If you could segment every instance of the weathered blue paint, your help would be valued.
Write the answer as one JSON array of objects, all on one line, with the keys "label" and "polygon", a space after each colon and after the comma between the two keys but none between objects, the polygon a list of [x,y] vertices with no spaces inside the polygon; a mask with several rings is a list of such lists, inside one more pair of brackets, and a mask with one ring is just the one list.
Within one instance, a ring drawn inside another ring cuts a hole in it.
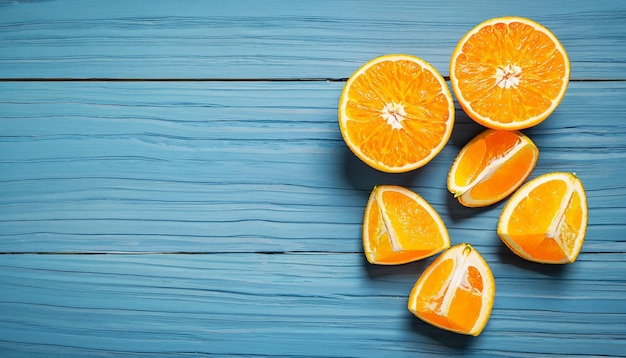
[{"label": "weathered blue paint", "polygon": [[[626,66],[622,50],[626,34],[626,2],[498,2],[472,1],[453,3],[388,1],[382,11],[378,1],[285,2],[277,1],[211,3],[179,1],[58,1],[0,1],[0,78],[245,78],[237,82],[0,82],[0,356],[62,356],[149,355],[378,357],[454,355],[479,356],[624,356],[626,352],[626,205]],[[527,15],[553,29],[571,55],[573,80],[564,99],[548,120],[525,132],[537,143],[541,156],[531,178],[550,171],[575,171],[587,189],[590,216],[587,239],[577,262],[564,266],[546,266],[526,262],[511,253],[498,239],[494,229],[504,202],[482,209],[463,208],[445,188],[447,172],[457,151],[481,129],[459,109],[451,141],[429,165],[408,174],[383,174],[364,165],[347,149],[338,130],[336,108],[343,82],[257,81],[274,78],[346,78],[367,59],[388,52],[406,52],[423,56],[446,75],[449,55],[461,35],[477,22],[499,15]],[[477,338],[448,333],[424,324],[406,310],[406,301],[413,283],[431,259],[394,267],[370,266],[362,255],[360,232],[363,209],[371,188],[378,184],[408,185],[432,204],[446,223],[453,243],[471,242],[492,266],[497,287],[494,311],[485,331]]]},{"label": "weathered blue paint", "polygon": [[625,41],[626,3],[619,1],[547,1],[537,0],[515,1],[401,1],[348,1],[232,0],[227,2],[151,0],[96,0],[6,1],[0,7],[0,77],[39,77],[216,78],[300,78],[304,77],[345,78],[370,58],[387,53],[407,53],[421,57],[430,62],[444,75],[448,74],[449,59],[459,39],[475,25],[492,17],[514,15],[532,18],[552,30],[564,45],[573,64],[572,73],[573,78],[625,78],[626,70],[623,48]]}]

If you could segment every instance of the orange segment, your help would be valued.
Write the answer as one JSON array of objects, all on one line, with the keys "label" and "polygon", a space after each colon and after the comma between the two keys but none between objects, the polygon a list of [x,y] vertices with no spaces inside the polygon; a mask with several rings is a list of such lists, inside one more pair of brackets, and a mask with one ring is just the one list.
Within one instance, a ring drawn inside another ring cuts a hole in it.
[{"label": "orange segment", "polygon": [[386,55],[369,61],[349,78],[342,92],[338,108],[339,125],[344,141],[357,157],[372,167],[385,172],[406,172],[420,167],[428,163],[446,144],[452,131],[454,119],[454,109],[452,96],[443,78],[430,64],[419,58],[407,55]]},{"label": "orange segment", "polygon": [[480,207],[490,205],[502,200],[520,186],[528,177],[537,163],[539,152],[535,144],[526,136],[519,132],[487,129],[475,137],[463,147],[452,164],[448,177],[448,188],[458,199],[461,204],[470,207]]},{"label": "orange segment", "polygon": [[480,24],[466,34],[458,44],[452,55],[450,67],[450,79],[453,90],[461,106],[468,115],[477,122],[489,128],[515,130],[531,127],[545,120],[556,108],[565,94],[568,85],[570,73],[570,65],[567,53],[556,37],[546,28],[531,20],[518,17],[504,17],[489,20]]},{"label": "orange segment", "polygon": [[570,263],[575,261],[583,245],[588,220],[586,195],[580,179],[571,173],[555,172],[540,176],[526,183],[513,195],[502,211],[498,224],[497,232],[503,242],[517,255],[528,260],[543,263]]},{"label": "orange segment", "polygon": [[414,192],[406,188],[392,185],[383,185],[374,188],[367,203],[364,216],[363,231],[363,242],[364,252],[368,261],[373,264],[401,264],[422,259],[433,255],[449,247],[450,242],[447,230],[440,216],[424,199]]},{"label": "orange segment", "polygon": [[440,328],[459,333],[477,336],[481,333],[491,314],[495,293],[495,282],[490,268],[482,257],[471,245],[463,243],[452,247],[445,251],[434,261],[430,264],[417,281],[410,294],[408,304],[408,309],[419,318],[428,323]]}]

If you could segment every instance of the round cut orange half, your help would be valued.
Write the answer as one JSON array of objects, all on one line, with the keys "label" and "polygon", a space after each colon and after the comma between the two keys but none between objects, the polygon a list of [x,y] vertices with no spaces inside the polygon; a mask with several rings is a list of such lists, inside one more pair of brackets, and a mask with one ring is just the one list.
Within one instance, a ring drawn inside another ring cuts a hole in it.
[{"label": "round cut orange half", "polygon": [[435,68],[422,59],[408,55],[386,55],[371,60],[355,72],[347,81],[341,95],[338,107],[338,116],[341,133],[346,144],[357,157],[372,167],[384,172],[405,172],[419,168],[431,161],[441,150],[449,139],[454,124],[454,110],[453,99],[445,81]]},{"label": "round cut orange half", "polygon": [[516,130],[531,127],[545,120],[556,108],[565,94],[569,82],[570,65],[567,53],[555,35],[543,26],[529,19],[518,17],[502,17],[483,22],[467,33],[460,41],[453,52],[450,65],[450,81],[456,97],[464,111],[479,124],[496,129]]},{"label": "round cut orange half", "polygon": [[537,146],[526,136],[519,132],[487,129],[475,137],[463,147],[452,164],[448,177],[448,188],[462,205],[470,207],[481,207],[496,203],[508,196],[526,180],[536,165],[539,153]]},{"label": "round cut orange half", "polygon": [[415,192],[403,187],[392,185],[382,185],[374,188],[371,193],[365,209],[362,238],[365,256],[371,264],[401,264],[426,258],[442,251],[450,246],[450,241],[447,230],[440,216],[430,204]]},{"label": "round cut orange half", "polygon": [[411,291],[408,302],[408,309],[420,319],[434,326],[458,333],[477,336],[482,332],[490,316],[495,296],[495,283],[491,270],[484,259],[471,245],[464,243],[452,247],[445,251],[434,261],[430,264],[419,278]]},{"label": "round cut orange half", "polygon": [[574,262],[581,251],[585,236],[588,218],[586,194],[580,179],[571,173],[561,172],[555,172],[542,175],[528,182],[512,195],[501,213],[497,229],[498,234],[502,241],[517,255],[531,261],[556,264]]}]

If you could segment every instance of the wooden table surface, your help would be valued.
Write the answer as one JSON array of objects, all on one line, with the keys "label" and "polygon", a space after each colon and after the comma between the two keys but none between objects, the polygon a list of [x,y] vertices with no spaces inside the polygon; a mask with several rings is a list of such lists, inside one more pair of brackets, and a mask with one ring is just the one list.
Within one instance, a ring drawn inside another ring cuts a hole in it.
[{"label": "wooden table surface", "polygon": [[[532,357],[626,356],[626,1],[327,1],[2,0],[0,10],[0,356],[215,356],[397,357],[441,355]],[[587,189],[590,221],[583,250],[575,263],[562,266],[531,264],[512,254],[499,240],[494,229],[504,202],[482,209],[462,208],[446,189],[445,178],[455,154],[481,129],[458,108],[452,138],[444,149],[429,165],[407,174],[385,174],[366,167],[345,147],[337,124],[337,103],[346,78],[370,58],[389,53],[410,53],[431,62],[445,77],[453,48],[465,32],[486,19],[507,15],[528,16],[552,30],[569,53],[572,69],[569,89],[558,109],[542,124],[524,131],[540,147],[540,158],[531,178],[550,171],[575,171]],[[469,242],[483,254],[493,271],[498,289],[491,318],[480,337],[467,337],[433,328],[413,316],[406,308],[410,288],[431,259],[399,266],[368,265],[362,252],[360,232],[363,210],[371,188],[378,184],[403,184],[430,201],[447,225],[452,243]]]}]

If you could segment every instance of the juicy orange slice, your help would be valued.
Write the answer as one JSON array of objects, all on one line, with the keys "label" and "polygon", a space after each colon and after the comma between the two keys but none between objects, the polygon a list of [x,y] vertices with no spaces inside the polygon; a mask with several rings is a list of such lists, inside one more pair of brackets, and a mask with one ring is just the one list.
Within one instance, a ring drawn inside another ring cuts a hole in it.
[{"label": "juicy orange slice", "polygon": [[526,183],[515,193],[511,197],[503,209],[498,224],[497,232],[502,241],[517,255],[528,260],[543,263],[570,263],[575,261],[583,245],[588,219],[586,195],[581,180],[572,173],[558,172],[542,175]]},{"label": "juicy orange slice", "polygon": [[363,231],[363,245],[366,258],[371,264],[401,264],[429,257],[449,247],[450,242],[447,230],[439,214],[424,199],[414,192],[406,188],[392,185],[382,185],[374,188],[367,203],[364,216]]},{"label": "juicy orange slice", "polygon": [[504,17],[489,20],[480,24],[466,34],[459,42],[452,55],[450,67],[450,77],[452,88],[460,105],[471,118],[484,126],[496,129],[516,130],[531,127],[545,120],[556,108],[565,94],[568,85],[570,73],[570,64],[566,51],[556,37],[546,28],[531,20],[518,17]]},{"label": "juicy orange slice", "polygon": [[509,195],[525,181],[532,171],[537,163],[539,152],[535,144],[526,136],[519,132],[487,129],[475,137],[463,147],[452,164],[448,177],[448,188],[462,205],[470,207],[480,207],[494,204]]},{"label": "juicy orange slice", "polygon": [[420,319],[434,326],[454,332],[476,336],[480,334],[489,319],[492,310],[495,294],[495,283],[491,270],[480,254],[469,244],[464,243],[452,247],[445,251],[434,261],[427,268],[419,278],[411,291],[408,302],[408,309]]},{"label": "juicy orange slice", "polygon": [[444,79],[431,65],[419,58],[407,55],[387,55],[371,60],[355,72],[348,80],[342,92],[338,108],[339,125],[344,141],[355,155],[370,166],[384,172],[406,172],[423,166],[439,153],[448,141],[453,127],[454,117],[453,99]]}]

